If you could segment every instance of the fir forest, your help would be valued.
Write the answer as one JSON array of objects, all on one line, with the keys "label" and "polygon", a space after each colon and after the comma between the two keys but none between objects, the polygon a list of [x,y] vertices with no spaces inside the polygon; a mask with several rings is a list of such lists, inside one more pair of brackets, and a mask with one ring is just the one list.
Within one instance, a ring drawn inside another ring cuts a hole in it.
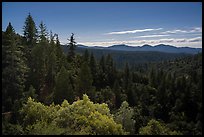
[{"label": "fir forest", "polygon": [[111,53],[101,55],[96,57],[94,50],[85,49],[79,51],[80,47],[77,43],[75,32],[67,32],[67,45],[61,44],[59,35],[47,29],[46,24],[42,21],[38,25],[30,12],[28,13],[22,25],[23,35],[17,33],[12,22],[8,23],[4,32],[2,29],[2,135],[202,135],[202,52],[195,54],[187,54],[173,58],[164,61],[158,60],[154,62],[146,62],[141,65],[131,63],[127,61],[120,63],[121,59],[115,60]]}]

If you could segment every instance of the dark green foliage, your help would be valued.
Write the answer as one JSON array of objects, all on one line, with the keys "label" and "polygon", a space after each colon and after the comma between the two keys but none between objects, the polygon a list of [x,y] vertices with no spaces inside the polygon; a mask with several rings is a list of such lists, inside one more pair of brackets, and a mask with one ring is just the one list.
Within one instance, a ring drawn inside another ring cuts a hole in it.
[{"label": "dark green foliage", "polygon": [[90,69],[87,63],[85,62],[81,65],[81,69],[79,70],[78,81],[78,85],[77,89],[79,98],[80,96],[81,98],[83,94],[86,94],[90,96],[93,96],[92,89],[93,91],[92,86],[93,81]]},{"label": "dark green foliage", "polygon": [[3,111],[3,112],[11,110],[13,105],[15,101],[20,99],[24,90],[25,86],[24,84],[26,79],[26,76],[28,69],[25,63],[25,59],[26,60],[23,53],[23,48],[20,42],[18,41],[20,41],[16,35],[11,23],[10,22],[5,32],[3,37],[4,39],[2,45],[2,56],[3,54],[2,63],[2,94],[5,99],[4,98],[2,103]]},{"label": "dark green foliage", "polygon": [[88,50],[85,50],[83,57],[85,63],[86,62],[88,65],[89,63],[89,55],[90,57]]},{"label": "dark green foliage", "polygon": [[105,88],[107,80],[107,74],[105,72],[106,69],[105,60],[104,56],[102,56],[99,62],[99,76],[100,86],[99,84],[100,88]]},{"label": "dark green foliage", "polygon": [[2,134],[5,135],[24,135],[24,132],[22,127],[20,126],[22,125],[8,123],[8,122],[3,121],[2,124]]},{"label": "dark green foliage", "polygon": [[174,131],[170,131],[172,130],[168,128],[164,123],[157,121],[153,119],[149,121],[146,127],[144,127],[140,128],[139,133],[139,135],[181,135],[181,133]]},{"label": "dark green foliage", "polygon": [[62,66],[66,66],[65,63],[66,65],[65,55],[62,51],[62,50],[59,39],[57,33],[56,36],[56,43],[55,47],[56,55],[56,71],[59,72],[59,70],[60,70]]},{"label": "dark green foliage", "polygon": [[32,84],[37,91],[38,94],[43,94],[44,88],[45,90],[46,82],[46,77],[48,74],[48,65],[49,57],[48,59],[49,47],[49,43],[45,41],[42,41],[33,48],[31,52],[32,58],[32,66],[30,74],[31,76]]},{"label": "dark green foliage", "polygon": [[109,53],[106,57],[105,64],[106,65],[105,70],[106,68],[105,72],[107,76],[107,80],[106,85],[111,86],[111,88],[114,83],[116,76],[116,69],[113,63],[113,60],[110,54]]},{"label": "dark green foliage", "polygon": [[118,108],[119,108],[122,102],[121,97],[121,88],[117,79],[116,79],[113,86],[113,91],[115,95],[115,107]]},{"label": "dark green foliage", "polygon": [[99,87],[100,83],[99,78],[99,70],[98,65],[96,61],[94,55],[93,57],[93,53],[91,53],[89,66],[91,71],[91,76],[92,74],[93,81],[92,85],[96,87]]},{"label": "dark green foliage", "polygon": [[56,86],[54,92],[54,99],[55,103],[63,103],[61,102],[65,99],[72,101],[73,101],[73,88],[70,82],[70,75],[68,71],[63,67],[62,67],[60,71],[58,73],[56,77]]},{"label": "dark green foliage", "polygon": [[[188,56],[192,56],[191,54],[181,53],[168,53],[152,51],[121,51],[117,50],[99,49],[89,49],[87,50],[91,53],[92,52],[97,60],[101,60],[99,59],[103,56],[108,56],[106,55],[111,54],[112,57],[114,62],[115,62],[116,67],[121,70],[125,68],[126,62],[128,62],[130,69],[135,70],[142,70],[141,67],[144,67],[142,68],[149,66],[150,63],[155,63],[164,61],[173,60],[177,58],[187,57]],[[76,49],[76,53],[83,54],[86,49],[87,48],[83,48],[77,47]],[[67,53],[68,51],[68,49],[64,46],[62,46],[64,52]]]},{"label": "dark green foliage", "polygon": [[106,88],[100,90],[99,92],[101,93],[102,97],[101,102],[103,102],[107,103],[110,109],[116,108],[115,107],[115,94],[114,93],[108,85]]}]

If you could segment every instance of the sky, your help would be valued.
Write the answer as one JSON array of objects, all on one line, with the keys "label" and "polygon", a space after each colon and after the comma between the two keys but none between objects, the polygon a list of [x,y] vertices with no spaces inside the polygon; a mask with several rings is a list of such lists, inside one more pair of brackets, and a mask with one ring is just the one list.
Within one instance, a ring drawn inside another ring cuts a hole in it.
[{"label": "sky", "polygon": [[75,39],[78,44],[83,44],[87,46],[102,46],[106,47],[111,45],[124,44],[131,46],[140,46],[147,44],[154,46],[160,44],[164,44],[173,45],[179,47],[191,47],[202,48],[202,2],[2,2],[2,29],[4,32],[10,21],[17,33],[23,35],[23,28],[25,20],[29,13],[31,14],[38,28],[41,21],[47,26],[48,32],[52,31],[54,33],[58,34],[61,44],[67,44],[68,42],[67,38],[71,37],[71,33],[74,33]]}]

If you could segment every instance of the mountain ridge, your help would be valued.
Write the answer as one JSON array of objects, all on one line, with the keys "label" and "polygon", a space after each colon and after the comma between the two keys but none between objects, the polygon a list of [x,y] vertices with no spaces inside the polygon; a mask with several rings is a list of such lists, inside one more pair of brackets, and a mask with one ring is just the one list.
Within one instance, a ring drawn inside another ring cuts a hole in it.
[{"label": "mountain ridge", "polygon": [[147,44],[140,46],[131,46],[124,44],[113,45],[108,47],[94,46],[93,47],[87,46],[80,44],[79,45],[80,48],[98,49],[105,49],[112,50],[129,51],[154,51],[170,53],[181,53],[196,54],[202,52],[202,48],[185,47],[176,47],[172,45],[159,44],[159,45],[152,46]]}]

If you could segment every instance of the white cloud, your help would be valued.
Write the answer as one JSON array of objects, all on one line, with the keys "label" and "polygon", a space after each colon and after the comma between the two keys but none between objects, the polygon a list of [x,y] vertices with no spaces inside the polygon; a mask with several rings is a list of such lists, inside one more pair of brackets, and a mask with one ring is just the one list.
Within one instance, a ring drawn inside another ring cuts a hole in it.
[{"label": "white cloud", "polygon": [[83,44],[89,46],[100,46],[107,47],[113,45],[122,44],[126,44],[130,46],[140,46],[146,44],[156,45],[159,44],[168,44],[180,47],[182,46],[186,47],[184,46],[196,47],[200,47],[201,49],[202,45],[202,38],[200,37],[196,37],[194,38],[170,38],[164,39],[148,40],[138,40],[122,41],[112,41],[96,42],[82,42],[79,44]]},{"label": "white cloud", "polygon": [[195,33],[202,32],[202,28],[198,27],[195,27],[195,28],[188,30],[182,30],[180,29],[172,30],[161,32],[161,34],[170,34],[183,33]]},{"label": "white cloud", "polygon": [[173,30],[169,31],[161,32],[161,34],[169,34],[182,33],[186,33],[188,31],[182,30],[177,29],[179,30]]},{"label": "white cloud", "polygon": [[129,34],[142,32],[153,31],[160,30],[163,28],[160,28],[156,29],[145,29],[137,30],[123,31],[113,32],[105,33],[109,35],[118,34]]},{"label": "white cloud", "polygon": [[191,33],[198,32],[202,32],[202,28],[198,27],[195,28],[190,31]]},{"label": "white cloud", "polygon": [[142,36],[134,37],[135,38],[148,38],[161,37],[170,36],[168,35],[146,35]]},{"label": "white cloud", "polygon": [[189,42],[198,42],[202,41],[202,37],[195,37],[197,38],[193,38],[189,39]]}]

